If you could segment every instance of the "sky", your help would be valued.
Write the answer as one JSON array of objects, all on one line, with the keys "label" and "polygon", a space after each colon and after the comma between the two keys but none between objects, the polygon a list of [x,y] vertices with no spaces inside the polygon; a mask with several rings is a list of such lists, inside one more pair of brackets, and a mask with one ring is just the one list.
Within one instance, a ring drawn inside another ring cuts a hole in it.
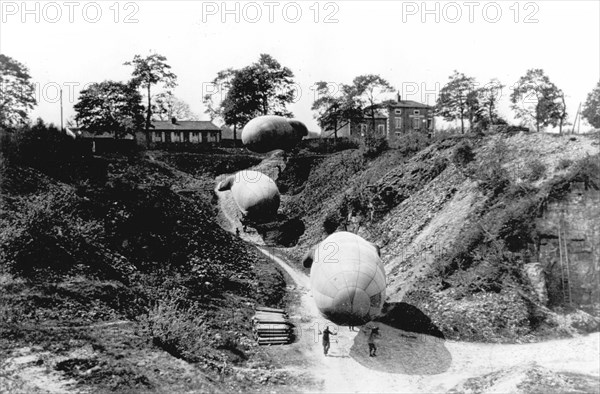
[{"label": "sky", "polygon": [[211,83],[218,71],[231,67],[240,68],[257,61],[261,53],[267,53],[294,72],[297,95],[289,109],[312,130],[319,130],[311,106],[315,98],[315,82],[329,81],[333,89],[341,83],[351,83],[354,77],[364,74],[377,74],[389,81],[404,98],[434,105],[438,92],[455,69],[475,78],[482,86],[494,77],[507,86],[502,92],[500,113],[511,121],[512,115],[509,106],[510,89],[529,68],[542,68],[552,81],[565,92],[569,121],[573,121],[577,109],[600,79],[600,1],[588,1],[266,1],[0,1],[0,52],[26,65],[36,86],[37,106],[29,116],[60,124],[59,88],[63,88],[64,120],[73,117],[79,92],[86,84],[108,80],[127,81],[133,68],[122,64],[137,55],[163,54],[179,80],[173,94],[189,104],[195,113],[208,120],[202,98],[206,93],[221,94]]}]

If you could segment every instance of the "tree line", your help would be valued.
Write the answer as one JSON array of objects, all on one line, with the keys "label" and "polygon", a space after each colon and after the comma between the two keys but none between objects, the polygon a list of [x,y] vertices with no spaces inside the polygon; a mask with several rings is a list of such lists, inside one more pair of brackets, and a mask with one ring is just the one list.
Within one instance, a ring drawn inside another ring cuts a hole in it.
[{"label": "tree line", "polygon": [[[455,70],[449,78],[449,82],[442,88],[436,104],[436,113],[448,121],[460,121],[461,132],[465,133],[465,121],[467,121],[470,129],[475,131],[488,129],[492,125],[508,123],[498,115],[498,101],[505,86],[495,78],[480,88],[475,79]],[[516,83],[510,95],[511,108],[515,111],[515,117],[533,125],[538,133],[543,128],[549,126],[559,127],[559,134],[565,125],[567,116],[564,92],[552,82],[542,69],[530,69]],[[600,82],[588,96],[585,109],[589,123],[597,128],[599,124],[590,111],[594,106],[598,109],[598,97],[600,86]]]},{"label": "tree line", "polygon": [[[198,119],[187,104],[173,95],[172,89],[177,86],[177,77],[164,55],[152,54],[147,56],[136,55],[124,65],[133,67],[130,81],[123,82],[108,80],[92,84],[82,91],[76,104],[74,122],[83,129],[98,133],[110,132],[120,136],[142,129],[149,130],[152,121],[175,118],[189,120]],[[256,62],[240,69],[228,68],[218,72],[212,82],[222,90],[221,94],[208,94],[203,97],[207,115],[233,128],[235,139],[238,130],[254,117],[261,115],[294,116],[286,107],[294,101],[294,73],[270,55],[262,53]],[[311,108],[320,127],[331,132],[337,138],[337,132],[349,122],[369,123],[370,129],[364,138],[371,138],[375,129],[375,119],[378,111],[394,101],[385,99],[386,94],[394,91],[393,85],[376,73],[356,76],[350,84],[333,84],[322,81],[316,84],[316,98]],[[480,87],[475,79],[455,70],[440,92],[435,107],[435,114],[447,120],[460,122],[461,132],[486,130],[493,125],[508,123],[498,114],[498,101],[504,85],[495,79]],[[529,69],[515,85],[510,94],[510,102],[516,118],[534,126],[537,131],[549,126],[558,127],[560,133],[566,124],[567,116],[564,92],[553,83],[542,69]],[[0,127],[9,130],[29,122],[28,115],[36,104],[34,85],[26,65],[0,53]],[[600,81],[588,95],[580,115],[594,127],[600,129]],[[162,92],[152,95],[155,87],[162,87]]]}]

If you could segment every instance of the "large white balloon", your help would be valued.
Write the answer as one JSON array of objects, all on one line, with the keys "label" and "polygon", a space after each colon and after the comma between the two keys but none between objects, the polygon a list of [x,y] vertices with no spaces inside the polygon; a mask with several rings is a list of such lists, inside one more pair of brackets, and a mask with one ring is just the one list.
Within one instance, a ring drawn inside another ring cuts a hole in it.
[{"label": "large white balloon", "polygon": [[313,297],[318,308],[324,315],[334,322],[340,324],[361,324],[370,320],[379,314],[385,301],[386,280],[384,267],[380,257],[379,248],[375,245],[352,233],[346,232],[335,232],[309,250],[303,260],[304,267],[311,267],[310,280]]},{"label": "large white balloon", "polygon": [[231,190],[233,199],[243,215],[247,219],[260,221],[269,219],[275,217],[280,204],[280,194],[276,184],[269,176],[257,171],[247,170],[243,170],[227,178],[217,186],[217,191],[222,191]]},{"label": "large white balloon", "polygon": [[254,118],[245,125],[242,131],[241,137],[243,144],[253,151],[263,153],[278,149],[288,150],[296,146],[303,137],[309,134],[305,125],[300,121],[274,115],[266,115]]}]

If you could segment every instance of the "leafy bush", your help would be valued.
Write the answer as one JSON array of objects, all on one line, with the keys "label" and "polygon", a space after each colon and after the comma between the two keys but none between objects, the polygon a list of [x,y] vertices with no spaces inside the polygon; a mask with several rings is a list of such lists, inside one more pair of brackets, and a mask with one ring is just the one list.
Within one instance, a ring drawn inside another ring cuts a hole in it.
[{"label": "leafy bush", "polygon": [[[47,267],[57,272],[66,272],[78,264],[93,265],[103,259],[102,253],[94,243],[103,238],[103,228],[100,222],[83,219],[78,213],[79,200],[72,192],[59,190],[45,194],[23,197],[16,200],[14,208],[17,214],[0,228],[0,255],[9,268],[14,271],[25,275],[48,274]],[[100,264],[96,268],[101,269]]]},{"label": "leafy bush", "polygon": [[483,192],[492,194],[490,196],[495,196],[503,192],[511,184],[508,172],[502,167],[506,160],[508,148],[500,137],[488,151],[478,155],[478,159],[470,164],[466,170],[467,175],[479,181],[479,187]]},{"label": "leafy bush", "polygon": [[353,149],[358,149],[360,145],[359,140],[342,137],[340,137],[336,140],[332,138],[322,138],[306,139],[301,141],[298,146],[298,150],[304,150],[308,152],[323,154],[339,152],[344,150]]},{"label": "leafy bush", "polygon": [[535,158],[529,161],[527,165],[528,167],[525,174],[525,179],[531,182],[537,181],[543,178],[546,173],[547,169],[545,164],[540,160]]},{"label": "leafy bush", "polygon": [[180,304],[186,300],[185,295],[178,291],[173,291],[167,298],[159,301],[149,312],[147,320],[148,328],[154,344],[176,357],[182,358],[192,362],[196,362],[200,360],[199,354],[202,354],[210,335],[206,325],[207,321],[206,317],[207,313],[195,306],[189,307],[182,307]]},{"label": "leafy bush", "polygon": [[63,133],[56,127],[52,124],[46,125],[42,119],[38,119],[36,123],[31,126],[27,125],[6,133],[3,138],[1,149],[2,155],[12,164],[29,166],[44,171],[50,171],[55,167],[67,164],[72,161],[77,157],[77,149],[74,140]]},{"label": "leafy bush", "polygon": [[560,159],[556,167],[557,172],[558,171],[561,171],[566,169],[570,167],[573,163],[572,160],[571,160],[567,158],[564,158]]},{"label": "leafy bush", "polygon": [[[225,320],[223,326],[215,325],[215,315],[200,303],[190,303],[185,293],[178,289],[173,289],[164,298],[158,301],[154,307],[150,309],[146,321],[146,326],[154,344],[178,358],[191,362],[205,361],[213,368],[219,368],[220,373],[230,372],[221,369],[222,363],[226,361],[239,362],[247,359],[246,353],[248,349],[249,338],[236,336],[224,326],[247,325],[247,317],[243,313],[232,315],[230,320]],[[235,321],[238,317],[242,321]],[[227,352],[219,352],[223,349]]]},{"label": "leafy bush", "polygon": [[360,151],[362,155],[366,158],[374,158],[378,156],[385,151],[389,149],[388,141],[386,137],[378,136],[373,136],[367,135],[361,142]]},{"label": "leafy bush", "polygon": [[460,169],[463,169],[470,163],[475,159],[475,155],[470,144],[466,141],[462,141],[454,148],[451,159],[455,166]]},{"label": "leafy bush", "polygon": [[426,134],[419,132],[409,132],[402,135],[395,140],[394,146],[404,154],[409,155],[417,152],[425,148],[431,144],[431,140]]}]

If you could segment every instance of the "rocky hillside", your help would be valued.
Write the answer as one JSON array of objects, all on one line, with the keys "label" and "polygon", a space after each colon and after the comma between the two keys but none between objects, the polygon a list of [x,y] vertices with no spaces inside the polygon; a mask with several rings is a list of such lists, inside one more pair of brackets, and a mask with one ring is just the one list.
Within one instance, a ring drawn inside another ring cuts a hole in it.
[{"label": "rocky hillside", "polygon": [[[599,236],[600,205],[598,159],[598,136],[562,136],[523,133],[514,135],[464,136],[424,141],[409,135],[399,150],[389,150],[370,160],[358,150],[347,150],[315,162],[304,184],[283,184],[288,193],[282,202],[289,215],[301,214],[307,229],[298,246],[285,252],[297,259],[312,245],[336,229],[347,229],[379,244],[388,275],[388,302],[404,301],[421,309],[449,339],[504,342],[533,340],[541,336],[557,336],[598,329],[598,251],[594,242]],[[281,177],[283,182],[296,167],[291,159]]]}]

